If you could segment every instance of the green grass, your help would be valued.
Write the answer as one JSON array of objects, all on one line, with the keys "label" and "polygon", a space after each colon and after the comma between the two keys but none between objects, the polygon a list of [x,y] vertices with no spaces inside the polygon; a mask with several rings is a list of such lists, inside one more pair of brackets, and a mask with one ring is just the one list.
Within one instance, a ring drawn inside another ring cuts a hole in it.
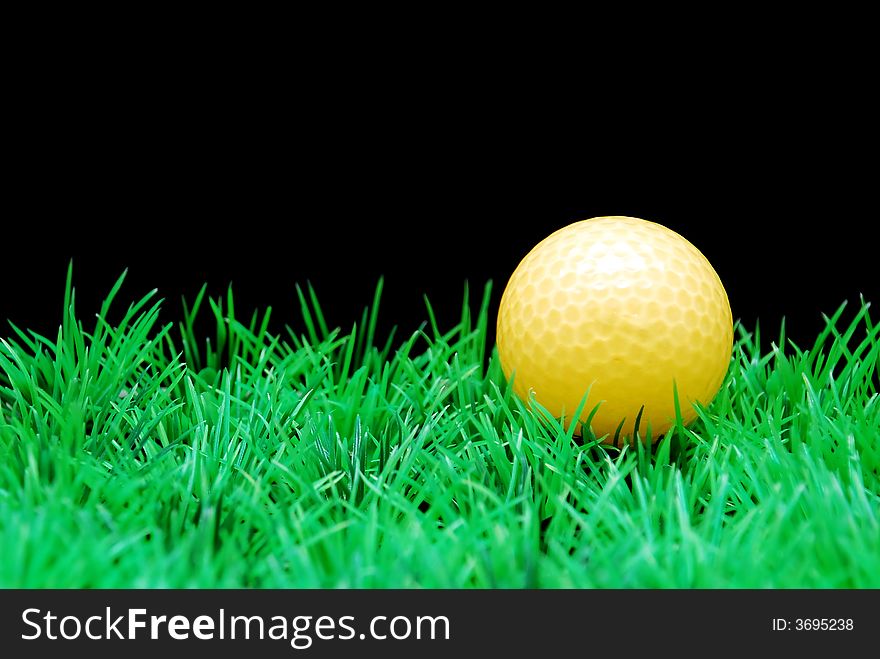
[{"label": "green grass", "polygon": [[[77,316],[70,280],[58,335],[44,337],[12,326],[0,346],[0,587],[880,587],[880,331],[864,302],[848,321],[840,308],[811,347],[798,348],[781,335],[764,351],[760,337],[739,328],[731,368],[720,394],[689,428],[678,426],[654,446],[617,449],[573,436],[514,397],[487,342],[489,288],[474,307],[465,295],[460,321],[451,330],[441,327],[428,303],[423,329],[396,339],[376,336],[379,288],[372,306],[350,330],[330,329],[311,288],[299,291],[303,332],[271,333],[268,313],[238,319],[231,295],[212,300],[200,294],[176,324],[160,322],[160,303],[151,295],[126,308],[115,303],[122,279],[87,329]],[[211,339],[196,336],[210,322]]]}]

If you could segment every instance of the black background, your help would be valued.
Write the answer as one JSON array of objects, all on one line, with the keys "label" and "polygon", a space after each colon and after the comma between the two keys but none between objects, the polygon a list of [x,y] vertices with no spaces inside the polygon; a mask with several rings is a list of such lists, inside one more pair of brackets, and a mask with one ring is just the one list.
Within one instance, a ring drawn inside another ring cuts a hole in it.
[{"label": "black background", "polygon": [[155,287],[168,302],[165,320],[178,319],[180,295],[193,297],[206,280],[215,296],[233,284],[240,312],[272,305],[276,329],[298,320],[294,283],[313,282],[331,325],[349,326],[369,301],[378,276],[386,276],[380,328],[399,325],[408,333],[426,318],[421,294],[428,294],[446,328],[456,321],[465,279],[478,294],[485,280],[494,280],[493,315],[507,278],[532,245],[557,228],[590,216],[620,214],[655,220],[683,234],[710,258],[728,291],[735,317],[751,328],[759,318],[766,334],[774,337],[784,316],[793,339],[806,346],[822,326],[822,317],[846,300],[855,308],[859,295],[880,299],[873,233],[875,172],[870,160],[877,139],[868,129],[872,108],[862,84],[830,72],[696,75],[673,85],[661,69],[607,90],[592,81],[479,77],[426,82],[403,76],[380,87],[365,73],[314,82],[207,83],[195,76],[173,81],[107,79],[85,87],[60,75],[37,96],[23,95],[16,99],[17,120],[9,124],[0,317],[51,334],[59,324],[66,264],[73,259],[80,314],[89,319],[121,271],[130,269],[122,298],[127,304]]}]

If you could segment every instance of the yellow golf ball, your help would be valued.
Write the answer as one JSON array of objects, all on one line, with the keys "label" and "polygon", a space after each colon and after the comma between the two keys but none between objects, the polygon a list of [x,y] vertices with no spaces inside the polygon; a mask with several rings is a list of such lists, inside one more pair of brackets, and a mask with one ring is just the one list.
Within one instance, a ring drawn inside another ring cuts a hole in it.
[{"label": "yellow golf ball", "polygon": [[597,217],[572,224],[552,233],[525,256],[510,278],[501,300],[497,325],[497,347],[504,376],[512,378],[514,391],[527,402],[531,395],[554,416],[564,418],[567,428],[585,395],[590,391],[578,422],[584,423],[598,404],[590,425],[595,435],[611,443],[619,426],[619,439],[631,439],[640,410],[639,435],[644,438],[649,427],[654,440],[668,430],[675,421],[674,390],[678,393],[680,411],[685,424],[696,417],[695,403],[708,404],[718,392],[730,362],[733,337],[732,316],[727,294],[717,274],[703,254],[682,236],[661,225],[634,217]]}]

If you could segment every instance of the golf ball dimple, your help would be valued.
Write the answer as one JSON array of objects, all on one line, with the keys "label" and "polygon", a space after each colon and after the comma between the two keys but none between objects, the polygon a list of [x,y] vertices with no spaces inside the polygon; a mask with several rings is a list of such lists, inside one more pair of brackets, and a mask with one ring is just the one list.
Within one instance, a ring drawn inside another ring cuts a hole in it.
[{"label": "golf ball dimple", "polygon": [[579,421],[584,423],[594,408],[599,405],[590,425],[595,435],[611,443],[619,425],[621,438],[632,438],[640,409],[639,435],[644,438],[649,427],[654,440],[672,427],[675,417],[674,390],[678,393],[680,411],[685,424],[696,418],[695,403],[708,404],[718,392],[730,363],[733,339],[732,316],[727,294],[715,270],[701,252],[683,237],[662,225],[635,218],[614,216],[579,221],[554,232],[531,250],[514,271],[502,295],[497,322],[497,348],[504,376],[512,378],[514,391],[524,400],[534,399],[556,417],[564,418],[567,426],[589,390]]}]

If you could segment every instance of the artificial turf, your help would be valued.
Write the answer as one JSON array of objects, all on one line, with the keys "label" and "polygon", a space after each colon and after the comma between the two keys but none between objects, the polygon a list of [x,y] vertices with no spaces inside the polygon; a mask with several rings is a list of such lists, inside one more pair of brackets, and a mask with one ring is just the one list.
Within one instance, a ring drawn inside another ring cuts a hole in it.
[{"label": "artificial turf", "polygon": [[[210,300],[202,293],[173,324],[160,319],[160,303],[151,295],[127,307],[117,301],[121,278],[90,325],[77,318],[70,277],[58,334],[45,337],[10,326],[0,348],[0,587],[760,587],[880,587],[880,327],[871,320],[867,302],[847,317],[838,309],[813,345],[797,347],[781,333],[765,346],[757,333],[739,327],[729,373],[718,396],[689,428],[678,426],[657,443],[616,448],[578,437],[516,398],[506,383],[488,339],[490,289],[473,309],[465,294],[460,323],[443,329],[427,303],[424,326],[409,335],[377,337],[380,284],[372,305],[351,330],[329,329],[311,287],[299,291],[302,331],[271,332],[268,313],[237,319],[232,295]],[[206,318],[212,323],[210,340],[198,335]]]}]

